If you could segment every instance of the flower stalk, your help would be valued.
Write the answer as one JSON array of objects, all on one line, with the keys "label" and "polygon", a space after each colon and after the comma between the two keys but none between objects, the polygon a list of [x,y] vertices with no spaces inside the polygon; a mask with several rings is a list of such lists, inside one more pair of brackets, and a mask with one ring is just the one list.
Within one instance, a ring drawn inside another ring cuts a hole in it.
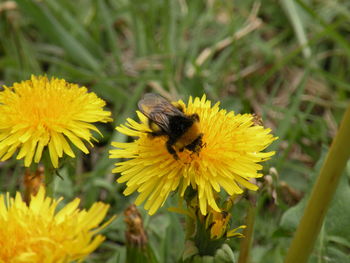
[{"label": "flower stalk", "polygon": [[333,141],[319,175],[311,193],[310,198],[306,206],[305,211],[296,232],[286,256],[285,263],[293,263],[295,262],[302,263],[307,261],[313,248],[330,203],[338,185],[339,180],[346,164],[350,156],[350,142],[349,138],[350,130],[350,104],[345,113],[337,134]]},{"label": "flower stalk", "polygon": [[244,237],[241,241],[240,246],[240,252],[238,260],[238,263],[248,263],[250,254],[251,246],[253,240],[254,226],[256,214],[256,207],[255,202],[256,201],[252,200],[248,208],[246,219],[247,228],[246,229],[245,228],[243,233]]},{"label": "flower stalk", "polygon": [[43,158],[42,159],[44,172],[45,182],[45,187],[47,196],[52,197],[53,197],[54,193],[54,183],[55,169],[53,166],[51,161],[47,150],[45,150],[43,154]]}]

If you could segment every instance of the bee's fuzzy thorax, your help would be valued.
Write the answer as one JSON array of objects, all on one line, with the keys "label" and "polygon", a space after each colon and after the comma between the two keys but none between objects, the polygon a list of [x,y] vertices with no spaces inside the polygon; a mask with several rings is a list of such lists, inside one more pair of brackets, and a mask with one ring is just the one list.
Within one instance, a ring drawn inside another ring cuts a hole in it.
[{"label": "bee's fuzzy thorax", "polygon": [[180,160],[176,152],[181,152],[186,149],[190,151],[198,153],[202,145],[202,134],[199,127],[199,118],[198,114],[185,115],[184,109],[180,103],[176,104],[169,101],[159,95],[151,93],[147,93],[139,102],[138,105],[139,109],[148,119],[149,128],[153,131],[149,133],[154,137],[159,136],[165,136],[167,139],[165,146],[169,153],[173,156],[175,160]]},{"label": "bee's fuzzy thorax", "polygon": [[177,141],[174,146],[178,150],[182,150],[185,146],[189,145],[198,138],[201,134],[198,122],[194,122],[187,130],[187,131],[182,134],[182,135]]}]

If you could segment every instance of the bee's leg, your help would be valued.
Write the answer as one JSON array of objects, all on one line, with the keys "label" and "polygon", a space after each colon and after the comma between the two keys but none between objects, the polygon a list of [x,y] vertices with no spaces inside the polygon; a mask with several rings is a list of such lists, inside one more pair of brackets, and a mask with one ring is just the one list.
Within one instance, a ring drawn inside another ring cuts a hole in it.
[{"label": "bee's leg", "polygon": [[185,146],[185,148],[193,152],[199,152],[199,151],[202,147],[203,146],[203,142],[202,140],[203,134],[201,133],[193,142],[188,145]]},{"label": "bee's leg", "polygon": [[166,144],[167,149],[170,154],[172,154],[175,160],[179,160],[179,158],[174,148],[173,147],[173,141],[170,139],[169,139]]}]

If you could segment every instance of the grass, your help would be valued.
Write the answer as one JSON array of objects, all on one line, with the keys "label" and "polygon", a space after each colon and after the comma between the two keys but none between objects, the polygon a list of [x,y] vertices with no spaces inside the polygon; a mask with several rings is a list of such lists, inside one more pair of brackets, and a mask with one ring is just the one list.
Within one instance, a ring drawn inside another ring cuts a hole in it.
[{"label": "grass", "polygon": [[[102,200],[112,205],[110,213],[120,215],[105,233],[107,240],[86,262],[122,262],[125,256],[123,210],[134,198],[121,196],[123,186],[114,182],[117,175],[111,175],[112,162],[107,153],[111,140],[127,140],[116,132],[113,128],[135,114],[137,101],[144,92],[151,91],[175,98],[187,99],[189,95],[200,96],[205,92],[213,101],[220,101],[224,108],[238,112],[255,112],[263,116],[264,122],[280,139],[270,147],[277,151],[276,157],[265,165],[265,179],[258,181],[261,186],[258,194],[254,236],[251,253],[251,262],[282,262],[304,205],[303,197],[308,195],[325,152],[336,132],[339,122],[348,102],[350,88],[349,79],[350,45],[348,38],[350,15],[350,3],[341,0],[335,1],[225,1],[115,0],[106,1],[81,0],[73,2],[68,0],[50,0],[40,1],[18,0],[0,2],[0,83],[7,85],[28,78],[32,74],[46,74],[84,85],[107,101],[114,118],[114,124],[99,126],[104,136],[89,156],[81,155],[59,171],[63,179],[56,179],[56,194],[65,196],[67,201],[76,196],[82,197],[84,206],[89,207],[95,200]],[[349,262],[350,240],[348,223],[349,173],[348,168],[328,215],[310,262]],[[160,262],[175,262],[184,247],[172,244],[182,244],[182,217],[162,210],[151,218],[142,211],[150,241]],[[14,159],[0,165],[0,190],[13,192],[20,188],[22,168]],[[244,223],[249,202],[244,199],[234,207],[234,227]],[[238,255],[239,242],[233,239],[230,243]]]}]

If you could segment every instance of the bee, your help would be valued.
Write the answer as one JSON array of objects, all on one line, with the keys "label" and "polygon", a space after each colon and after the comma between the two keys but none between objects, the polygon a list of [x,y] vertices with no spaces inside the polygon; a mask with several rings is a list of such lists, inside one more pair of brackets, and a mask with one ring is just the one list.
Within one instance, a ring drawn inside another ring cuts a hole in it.
[{"label": "bee", "polygon": [[182,152],[186,149],[198,154],[203,146],[203,140],[202,142],[203,135],[200,131],[199,126],[199,118],[198,114],[187,115],[183,112],[183,108],[181,106],[177,107],[173,105],[170,101],[159,95],[151,93],[147,93],[138,103],[138,108],[148,119],[148,124],[152,132],[148,133],[152,136],[167,136],[166,149],[173,156],[175,160],[179,160],[177,152]]}]

